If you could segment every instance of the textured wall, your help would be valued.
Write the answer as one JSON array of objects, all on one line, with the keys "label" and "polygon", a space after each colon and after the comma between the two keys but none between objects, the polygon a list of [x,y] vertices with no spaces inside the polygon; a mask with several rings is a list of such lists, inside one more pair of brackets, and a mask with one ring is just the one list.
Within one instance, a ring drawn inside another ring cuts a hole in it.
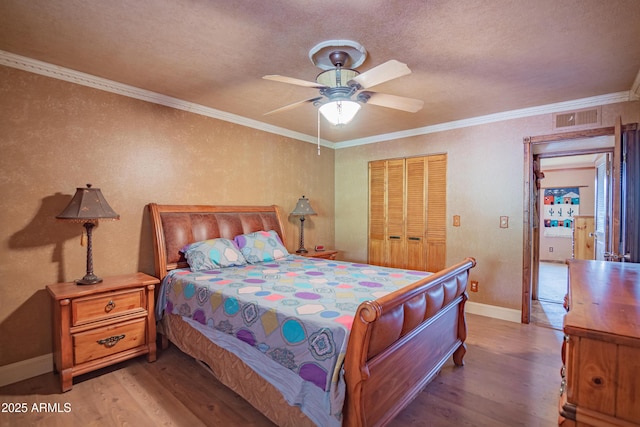
[{"label": "textured wall", "polygon": [[[471,301],[513,309],[521,309],[522,289],[524,172],[523,137],[556,133],[552,128],[552,119],[550,114],[470,127],[336,150],[336,246],[344,251],[342,256],[355,261],[367,261],[367,222],[368,194],[363,189],[368,187],[368,162],[372,160],[442,153],[448,153],[447,192],[447,264],[451,265],[467,256],[477,257],[477,265],[471,273],[472,279],[479,280],[479,292],[470,294]],[[613,126],[615,119],[620,115],[624,124],[640,121],[640,101],[603,106],[603,126]],[[509,216],[509,228],[499,229],[500,216]],[[461,215],[461,227],[452,227],[452,215]]]},{"label": "textured wall", "polygon": [[[79,245],[82,225],[57,222],[54,218],[67,204],[77,188],[89,183],[101,189],[108,202],[121,217],[120,221],[100,223],[94,231],[93,250],[95,274],[101,276],[138,271],[153,273],[153,265],[150,224],[145,205],[150,202],[182,204],[277,204],[286,215],[304,193],[318,214],[305,221],[305,243],[308,248],[319,242],[331,248],[334,243],[334,151],[324,148],[318,157],[315,145],[225,122],[5,67],[0,67],[0,219],[2,238],[0,261],[0,366],[51,352],[51,316],[46,284],[81,278],[85,272],[86,248]],[[288,250],[298,249],[299,221],[295,218],[285,218]]]}]

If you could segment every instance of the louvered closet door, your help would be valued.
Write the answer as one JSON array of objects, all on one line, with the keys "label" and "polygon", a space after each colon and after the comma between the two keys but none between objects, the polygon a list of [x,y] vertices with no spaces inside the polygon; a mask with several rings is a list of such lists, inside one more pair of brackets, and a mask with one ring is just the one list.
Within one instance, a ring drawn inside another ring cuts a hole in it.
[{"label": "louvered closet door", "polygon": [[446,260],[446,181],[447,158],[446,154],[427,156],[427,169],[426,198],[427,202],[426,217],[426,270],[434,272],[445,268]]},{"label": "louvered closet door", "polygon": [[369,162],[369,219],[368,223],[369,227],[368,262],[375,265],[384,265],[385,253],[385,248],[386,200],[385,190],[386,186],[386,160]]},{"label": "louvered closet door", "polygon": [[405,243],[404,218],[405,170],[405,159],[387,160],[387,195],[386,226],[387,246],[386,261],[383,265],[398,267],[403,268],[405,264]]},{"label": "louvered closet door", "polygon": [[376,161],[369,163],[369,263],[400,268],[424,270],[435,272],[445,267],[446,257],[446,154],[422,157]]},{"label": "louvered closet door", "polygon": [[418,158],[410,158],[406,160],[406,250],[405,264],[402,268],[423,270],[425,267],[425,222],[426,218],[425,199],[425,179],[426,165],[427,161],[425,157]]}]

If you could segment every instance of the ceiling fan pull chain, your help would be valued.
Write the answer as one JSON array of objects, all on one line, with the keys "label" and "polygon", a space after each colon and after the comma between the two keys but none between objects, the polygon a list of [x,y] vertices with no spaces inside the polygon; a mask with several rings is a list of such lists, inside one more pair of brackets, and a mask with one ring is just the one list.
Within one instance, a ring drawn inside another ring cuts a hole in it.
[{"label": "ceiling fan pull chain", "polygon": [[320,112],[321,111],[317,110],[317,155],[320,156]]}]

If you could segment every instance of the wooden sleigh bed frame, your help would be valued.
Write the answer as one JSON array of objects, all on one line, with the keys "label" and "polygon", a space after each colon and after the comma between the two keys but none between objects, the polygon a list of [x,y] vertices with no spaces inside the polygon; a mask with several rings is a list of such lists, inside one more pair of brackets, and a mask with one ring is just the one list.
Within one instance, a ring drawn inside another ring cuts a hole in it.
[{"label": "wooden sleigh bed frame", "polygon": [[[466,327],[464,309],[469,270],[476,265],[473,257],[467,259],[376,300],[364,302],[358,307],[351,330],[343,366],[346,385],[346,397],[343,409],[343,426],[364,426],[385,425],[413,400],[417,395],[438,373],[450,356],[456,365],[462,366],[465,352]],[[188,243],[220,237],[231,239],[238,235],[263,230],[275,230],[286,244],[280,212],[277,206],[231,206],[163,205],[150,203],[149,208],[153,230],[155,273],[161,281],[169,270],[189,267],[179,250]],[[288,405],[276,389],[256,374],[236,356],[205,339],[177,315],[165,315],[157,327],[159,332],[186,353],[207,364],[215,376],[278,425],[314,425],[298,407]]]}]

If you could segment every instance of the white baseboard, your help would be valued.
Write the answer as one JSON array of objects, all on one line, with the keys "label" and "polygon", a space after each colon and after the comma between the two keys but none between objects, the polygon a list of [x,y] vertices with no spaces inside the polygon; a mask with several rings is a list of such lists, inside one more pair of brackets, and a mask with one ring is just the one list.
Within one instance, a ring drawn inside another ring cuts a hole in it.
[{"label": "white baseboard", "polygon": [[465,304],[465,311],[468,313],[480,315],[518,323],[521,323],[521,310],[512,309],[467,301]]},{"label": "white baseboard", "polygon": [[21,361],[7,365],[0,366],[0,387],[50,372],[53,370],[53,354],[47,354],[30,359]]}]

